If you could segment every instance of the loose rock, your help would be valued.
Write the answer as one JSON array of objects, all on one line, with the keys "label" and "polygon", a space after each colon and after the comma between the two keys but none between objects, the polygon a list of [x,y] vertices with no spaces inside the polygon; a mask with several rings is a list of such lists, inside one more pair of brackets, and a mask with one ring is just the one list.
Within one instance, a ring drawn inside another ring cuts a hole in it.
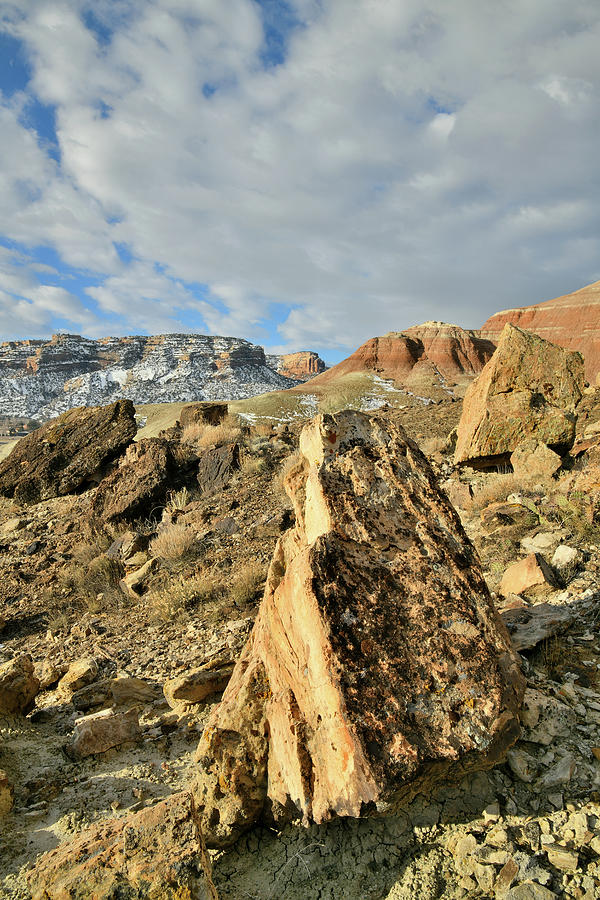
[{"label": "loose rock", "polygon": [[40,689],[40,682],[34,674],[34,667],[30,656],[22,655],[0,665],[0,714],[20,714],[25,715],[33,709],[36,697]]}]

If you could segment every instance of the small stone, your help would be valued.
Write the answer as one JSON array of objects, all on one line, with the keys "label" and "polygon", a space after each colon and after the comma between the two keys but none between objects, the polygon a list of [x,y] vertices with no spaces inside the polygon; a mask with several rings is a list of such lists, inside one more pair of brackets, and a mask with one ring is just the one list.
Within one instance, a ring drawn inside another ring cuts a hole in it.
[{"label": "small stone", "polygon": [[567,584],[574,576],[582,561],[582,556],[579,550],[564,544],[560,544],[556,549],[553,555],[551,563],[554,570],[563,584]]},{"label": "small stone", "polygon": [[495,897],[499,900],[503,900],[519,872],[519,866],[511,856],[497,875],[494,887]]},{"label": "small stone", "polygon": [[554,866],[564,871],[573,871],[577,870],[579,858],[577,853],[567,849],[556,846],[547,848],[547,854],[549,862]]},{"label": "small stone", "polygon": [[94,681],[98,674],[98,666],[95,660],[91,657],[86,657],[75,661],[70,665],[65,674],[60,680],[58,684],[58,691],[61,697],[70,700],[74,693]]},{"label": "small stone", "polygon": [[25,654],[0,665],[0,714],[18,714],[25,715],[33,709],[36,697],[40,688],[40,682],[34,674],[34,667],[30,656]]},{"label": "small stone", "polygon": [[146,588],[146,582],[149,577],[160,565],[158,559],[152,558],[146,561],[142,566],[130,574],[125,576],[119,583],[119,585],[125,594],[133,599],[138,599],[144,592]]},{"label": "small stone", "polygon": [[13,807],[14,797],[14,792],[6,774],[3,770],[0,770],[0,819],[7,815]]},{"label": "small stone", "polygon": [[475,863],[473,870],[474,875],[480,890],[487,894],[491,893],[495,880],[495,871],[492,865],[483,865],[479,863]]},{"label": "small stone", "polygon": [[106,710],[83,717],[75,721],[75,731],[73,741],[67,749],[70,756],[75,759],[79,759],[100,753],[129,741],[136,741],[140,736],[140,731],[137,710],[133,709],[125,713],[115,713],[111,710]]},{"label": "small stone", "polygon": [[554,789],[568,783],[571,779],[574,773],[576,765],[574,758],[568,754],[560,760],[547,771],[538,782],[539,786],[547,790]]},{"label": "small stone", "polygon": [[227,685],[233,671],[234,663],[212,669],[204,667],[191,670],[184,674],[168,680],[165,684],[163,690],[167,702],[171,708],[176,708],[182,704],[196,704],[202,702],[211,695],[223,691]]},{"label": "small stone", "polygon": [[558,586],[554,574],[542,556],[538,553],[531,553],[526,557],[508,567],[503,576],[499,590],[502,595],[506,597],[509,593],[520,594],[527,593],[536,595],[543,591],[554,589]]},{"label": "small stone", "polygon": [[521,781],[525,783],[531,783],[534,779],[537,768],[536,761],[518,746],[508,751],[507,756],[507,762],[512,773]]},{"label": "small stone", "polygon": [[553,900],[558,897],[554,892],[543,886],[533,881],[526,881],[510,889],[505,896],[507,900]]},{"label": "small stone", "polygon": [[483,817],[485,821],[491,822],[495,822],[500,816],[500,811],[499,804],[495,802],[485,807],[483,811]]}]

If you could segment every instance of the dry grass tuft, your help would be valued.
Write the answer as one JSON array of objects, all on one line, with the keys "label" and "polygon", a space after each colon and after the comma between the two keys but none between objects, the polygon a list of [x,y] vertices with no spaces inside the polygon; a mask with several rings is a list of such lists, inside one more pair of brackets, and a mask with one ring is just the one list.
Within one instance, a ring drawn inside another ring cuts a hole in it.
[{"label": "dry grass tuft", "polygon": [[257,562],[252,562],[246,564],[237,574],[235,579],[232,583],[229,592],[229,596],[237,608],[245,606],[255,600],[259,589],[265,579],[265,567]]},{"label": "dry grass tuft", "polygon": [[176,579],[172,579],[168,585],[148,593],[143,600],[149,607],[151,618],[156,621],[164,622],[187,618],[191,609],[198,605],[207,605],[221,600],[224,594],[223,584],[208,573],[199,573],[192,577],[182,576]]},{"label": "dry grass tuft", "polygon": [[188,556],[195,542],[195,534],[192,529],[182,524],[172,524],[163,528],[151,542],[149,548],[150,555],[166,561],[173,561],[180,560]]},{"label": "dry grass tuft", "polygon": [[242,433],[238,418],[228,414],[222,422],[215,426],[202,423],[193,423],[185,427],[182,432],[181,441],[192,445],[198,449],[206,449],[241,440]]}]

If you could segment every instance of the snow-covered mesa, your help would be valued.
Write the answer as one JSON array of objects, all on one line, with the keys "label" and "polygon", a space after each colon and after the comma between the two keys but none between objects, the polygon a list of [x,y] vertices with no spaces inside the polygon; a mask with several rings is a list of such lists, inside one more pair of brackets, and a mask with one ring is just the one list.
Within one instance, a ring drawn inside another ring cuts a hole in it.
[{"label": "snow-covered mesa", "polygon": [[0,344],[0,409],[3,415],[48,419],[74,407],[106,404],[120,398],[128,398],[137,403],[241,399],[265,392],[293,387],[300,380],[282,376],[276,369],[280,357],[266,357],[262,347],[237,338],[188,334],[171,334],[152,336],[111,337],[98,340],[91,340],[77,335],[59,334],[49,340],[13,341]]}]

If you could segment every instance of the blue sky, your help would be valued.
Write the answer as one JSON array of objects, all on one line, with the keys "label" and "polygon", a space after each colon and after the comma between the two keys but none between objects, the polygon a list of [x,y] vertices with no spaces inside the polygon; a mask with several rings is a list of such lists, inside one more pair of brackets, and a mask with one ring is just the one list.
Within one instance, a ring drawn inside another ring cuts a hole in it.
[{"label": "blue sky", "polygon": [[192,331],[238,335],[279,350],[315,349],[333,363],[369,337],[435,318],[477,328],[496,309],[546,300],[600,278],[599,146],[600,8],[594,0],[484,0],[480,3],[409,0],[228,0],[0,0],[0,339],[43,337],[59,329],[90,335]]}]

